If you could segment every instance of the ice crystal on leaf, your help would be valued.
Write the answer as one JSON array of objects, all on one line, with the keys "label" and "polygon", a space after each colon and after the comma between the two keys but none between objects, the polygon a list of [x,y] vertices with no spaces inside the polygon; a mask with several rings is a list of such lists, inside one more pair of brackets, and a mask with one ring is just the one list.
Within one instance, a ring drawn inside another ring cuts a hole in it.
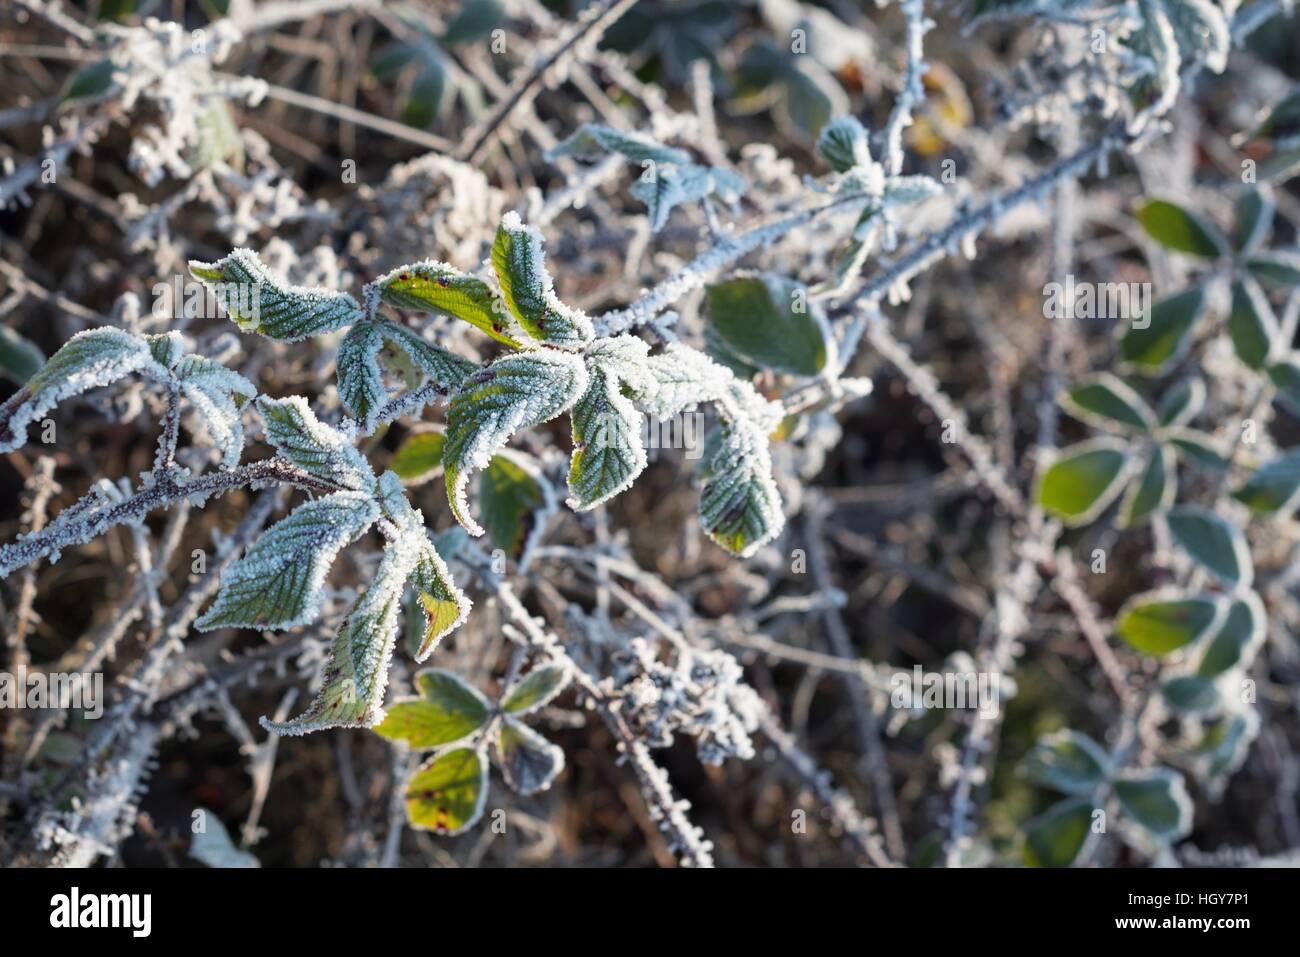
[{"label": "ice crystal on leaf", "polygon": [[248,400],[257,395],[256,388],[243,376],[213,361],[197,355],[189,355],[181,358],[173,370],[182,393],[202,416],[214,443],[222,455],[222,464],[228,468],[238,464],[242,451],[244,439],[241,410]]},{"label": "ice crystal on leaf", "polygon": [[319,614],[325,577],[339,551],[362,534],[379,516],[379,507],[371,495],[355,491],[340,491],[300,505],[273,526],[223,575],[220,590],[212,606],[195,624],[202,630],[230,627],[285,629],[313,622]]},{"label": "ice crystal on leaf", "polygon": [[679,205],[703,200],[715,194],[725,202],[734,202],[744,193],[746,186],[744,179],[734,172],[721,168],[689,164],[680,166],[667,166],[657,169],[652,176],[640,178],[630,189],[631,194],[646,205],[652,231],[659,232],[666,224],[670,212]]},{"label": "ice crystal on leaf", "polygon": [[290,285],[276,278],[251,249],[237,248],[216,263],[189,262],[191,273],[208,287],[230,317],[243,331],[254,332],[272,339],[293,342],[334,331],[359,321],[363,316],[360,306],[350,294]]},{"label": "ice crystal on leaf", "polygon": [[469,514],[466,491],[471,472],[486,467],[493,454],[503,447],[516,431],[546,422],[569,409],[588,387],[588,373],[580,356],[546,349],[504,356],[470,377],[450,401],[443,457],[446,486],[453,513],[471,535],[482,535],[484,530]]}]

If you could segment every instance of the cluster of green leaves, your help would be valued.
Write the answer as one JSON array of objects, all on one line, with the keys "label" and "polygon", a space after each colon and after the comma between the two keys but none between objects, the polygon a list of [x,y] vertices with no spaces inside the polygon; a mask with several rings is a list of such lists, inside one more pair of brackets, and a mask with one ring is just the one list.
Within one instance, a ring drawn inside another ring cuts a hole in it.
[{"label": "cluster of green leaves", "polygon": [[407,782],[405,793],[408,818],[412,826],[446,835],[458,834],[474,826],[481,817],[487,799],[489,748],[509,788],[527,796],[549,788],[564,767],[564,752],[528,726],[523,719],[550,703],[567,685],[571,677],[561,665],[543,663],[514,683],[494,703],[453,673],[440,669],[426,669],[414,677],[418,695],[392,702],[386,718],[373,729],[378,735],[432,753]]},{"label": "cluster of green leaves", "polygon": [[483,93],[478,83],[459,70],[455,70],[445,48],[482,42],[506,21],[506,10],[501,0],[467,0],[439,35],[430,30],[423,17],[400,9],[395,14],[405,28],[404,38],[384,44],[371,57],[369,67],[371,74],[380,82],[396,84],[400,97],[400,114],[404,123],[419,128],[428,128],[436,122],[451,96],[459,97],[470,114],[481,112],[485,104]]},{"label": "cluster of green leaves", "polygon": [[1180,773],[1164,767],[1136,770],[1120,770],[1099,743],[1083,733],[1067,730],[1043,736],[1027,756],[1021,768],[1031,781],[1065,796],[1025,826],[1023,852],[1027,865],[1041,867],[1067,867],[1084,856],[1101,833],[1107,833],[1112,796],[1118,808],[1120,822],[1148,846],[1167,845],[1190,832],[1193,808]]}]

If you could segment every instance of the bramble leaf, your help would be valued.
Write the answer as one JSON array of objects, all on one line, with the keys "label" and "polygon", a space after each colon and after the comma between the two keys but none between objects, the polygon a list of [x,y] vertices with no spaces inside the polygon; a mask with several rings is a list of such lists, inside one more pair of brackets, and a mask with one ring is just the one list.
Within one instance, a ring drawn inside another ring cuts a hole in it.
[{"label": "bramble leaf", "polygon": [[1190,644],[1205,634],[1218,618],[1219,606],[1214,599],[1203,596],[1179,597],[1164,597],[1152,592],[1132,598],[1121,611],[1116,620],[1116,632],[1135,649],[1146,655],[1161,656]]},{"label": "bramble leaf", "polygon": [[750,364],[805,376],[815,375],[827,365],[830,340],[827,323],[820,307],[808,300],[808,290],[792,281],[775,276],[738,278],[706,287],[708,320],[732,353]]},{"label": "bramble leaf", "polygon": [[371,488],[374,482],[374,475],[367,461],[342,433],[317,419],[304,398],[297,395],[275,400],[263,395],[257,401],[257,407],[263,418],[267,441],[274,446],[282,457],[308,473],[352,489]]},{"label": "bramble leaf", "polygon": [[44,354],[36,345],[15,331],[7,327],[0,326],[0,375],[5,377],[20,385],[24,384],[36,374],[46,361]]},{"label": "bramble leaf", "polygon": [[1032,867],[1068,867],[1078,858],[1090,840],[1093,810],[1093,803],[1089,797],[1067,798],[1057,803],[1025,826],[1025,840],[1023,852],[1026,864]]},{"label": "bramble leaf", "polygon": [[387,708],[387,717],[373,728],[376,733],[391,740],[402,740],[415,749],[433,748],[461,741],[486,724],[491,715],[491,704],[480,692],[449,671],[442,669],[427,669],[418,673],[415,682],[420,696],[400,699]]},{"label": "bramble leaf", "polygon": [[822,129],[816,144],[818,153],[838,172],[843,173],[856,166],[865,165],[872,162],[867,131],[856,117],[850,115],[837,118]]},{"label": "bramble leaf", "polygon": [[444,263],[430,260],[399,267],[374,281],[382,301],[396,307],[441,314],[467,322],[498,341],[515,348],[521,344],[511,333],[513,325],[506,303],[487,283]]},{"label": "bramble leaf", "polygon": [[1114,440],[1097,439],[1074,445],[1062,451],[1061,456],[1042,474],[1037,491],[1037,502],[1069,526],[1078,526],[1091,521],[1107,507],[1119,493],[1128,477],[1129,452],[1126,446]]},{"label": "bramble leaf", "polygon": [[568,504],[578,511],[590,509],[626,490],[645,467],[647,460],[641,433],[643,419],[631,399],[624,394],[625,382],[633,382],[632,388],[642,387],[647,375],[644,364],[649,347],[641,340],[627,335],[598,343],[588,355],[589,386],[570,411],[573,445],[568,482],[570,493]]},{"label": "bramble leaf", "polygon": [[390,462],[390,467],[405,484],[413,485],[426,481],[442,468],[441,458],[446,436],[441,431],[432,429],[411,434],[399,447]]},{"label": "bramble leaf", "polygon": [[178,381],[182,393],[202,416],[214,444],[221,453],[223,466],[229,468],[238,464],[243,447],[244,433],[241,418],[241,407],[257,394],[256,389],[245,377],[212,360],[196,355],[186,355],[171,369]]},{"label": "bramble leaf", "polygon": [[506,713],[521,716],[532,713],[543,707],[556,697],[568,684],[571,676],[565,667],[557,664],[545,664],[536,667],[504,693],[500,702],[502,710]]},{"label": "bramble leaf", "polygon": [[706,533],[718,544],[740,557],[748,557],[780,533],[785,523],[780,496],[773,478],[767,433],[746,418],[738,417],[722,421],[709,439],[699,469],[702,485],[699,504],[699,514]]},{"label": "bramble leaf", "polygon": [[341,341],[336,354],[336,368],[339,397],[345,409],[359,421],[363,430],[368,432],[374,428],[379,410],[388,398],[378,357],[383,341],[376,322],[361,322],[353,326]]},{"label": "bramble leaf", "polygon": [[527,550],[529,541],[539,529],[537,523],[547,498],[543,485],[544,480],[536,470],[522,458],[504,452],[492,457],[479,482],[479,503],[482,514],[482,522],[492,546],[515,558],[521,558]]},{"label": "bramble leaf", "polygon": [[216,600],[195,626],[203,631],[229,627],[285,629],[314,621],[319,613],[325,577],[339,551],[362,534],[379,516],[379,506],[369,494],[343,490],[299,505],[285,518],[269,528],[238,562],[233,563],[223,576]]},{"label": "bramble leaf", "polygon": [[731,202],[744,193],[746,186],[744,179],[734,172],[722,168],[687,164],[656,169],[651,177],[638,179],[630,189],[631,195],[646,205],[652,232],[659,232],[666,224],[671,210],[679,205],[702,200],[715,193],[725,202]]},{"label": "bramble leaf", "polygon": [[465,488],[473,471],[486,467],[493,454],[504,446],[514,432],[546,422],[570,408],[588,386],[588,375],[581,357],[550,349],[507,355],[471,376],[452,398],[447,415],[446,443],[443,450],[446,486],[453,513],[471,535],[483,535],[484,529],[469,516]]},{"label": "bramble leaf", "polygon": [[1028,778],[1036,783],[1067,795],[1085,796],[1093,793],[1104,779],[1109,761],[1104,750],[1091,738],[1081,733],[1067,729],[1042,737],[1025,758],[1024,769]]},{"label": "bramble leaf", "polygon": [[214,263],[190,261],[190,272],[212,291],[218,302],[242,331],[257,333],[271,339],[293,342],[328,333],[361,320],[364,314],[355,299],[348,293],[288,285],[270,272],[251,249],[237,247],[226,257]]},{"label": "bramble leaf", "polygon": [[586,123],[579,127],[563,141],[546,151],[546,159],[552,159],[562,156],[571,156],[584,160],[594,160],[611,153],[616,153],[635,163],[686,164],[691,161],[691,155],[684,150],[667,146],[639,133],[621,131],[600,123]]},{"label": "bramble leaf", "polygon": [[531,795],[548,789],[565,766],[563,751],[529,727],[509,716],[502,720],[496,744],[498,761],[507,785],[522,795]]},{"label": "bramble leaf", "polygon": [[1253,577],[1253,567],[1249,550],[1242,532],[1220,515],[1197,506],[1181,506],[1171,510],[1167,518],[1170,532],[1176,542],[1197,562],[1230,586],[1249,586]]},{"label": "bramble leaf", "polygon": [[416,661],[425,661],[442,638],[460,626],[468,617],[473,603],[456,585],[437,549],[426,540],[420,547],[417,561],[410,580],[424,614],[424,633],[415,654]]},{"label": "bramble leaf", "polygon": [[1166,768],[1158,768],[1127,773],[1118,778],[1113,785],[1117,799],[1128,816],[1159,841],[1168,842],[1183,836],[1190,831],[1192,819],[1192,806],[1182,775]]},{"label": "bramble leaf", "polygon": [[1158,301],[1140,318],[1147,324],[1135,323],[1126,327],[1119,340],[1119,350],[1122,360],[1137,372],[1147,375],[1159,375],[1171,361],[1181,354],[1187,343],[1191,331],[1202,313],[1205,302],[1204,288],[1197,287]]},{"label": "bramble leaf", "polygon": [[590,319],[580,311],[567,306],[559,300],[554,291],[552,278],[545,268],[543,242],[540,232],[523,224],[517,213],[511,212],[504,216],[496,234],[492,249],[492,259],[506,304],[517,321],[532,338],[539,342],[565,348],[578,348],[592,341],[594,334]]},{"label": "bramble leaf", "polygon": [[1248,665],[1257,649],[1264,639],[1265,613],[1259,597],[1253,592],[1247,592],[1232,601],[1222,624],[1208,643],[1196,671],[1197,676],[1208,679],[1217,677],[1235,667]]},{"label": "bramble leaf", "polygon": [[1081,420],[1100,427],[1109,427],[1117,424],[1131,430],[1142,432],[1148,431],[1155,426],[1155,417],[1148,405],[1136,392],[1123,382],[1109,373],[1100,373],[1077,385],[1062,399],[1062,404],[1070,414]]},{"label": "bramble leaf", "polygon": [[1232,283],[1230,309],[1226,324],[1226,329],[1239,359],[1252,369],[1262,368],[1266,363],[1279,335],[1278,323],[1271,307],[1257,283],[1248,275]]},{"label": "bramble leaf", "polygon": [[448,836],[459,834],[476,824],[483,812],[488,790],[488,764],[480,751],[468,748],[459,748],[437,754],[422,765],[407,783],[405,794],[408,819],[412,827],[431,831]]}]

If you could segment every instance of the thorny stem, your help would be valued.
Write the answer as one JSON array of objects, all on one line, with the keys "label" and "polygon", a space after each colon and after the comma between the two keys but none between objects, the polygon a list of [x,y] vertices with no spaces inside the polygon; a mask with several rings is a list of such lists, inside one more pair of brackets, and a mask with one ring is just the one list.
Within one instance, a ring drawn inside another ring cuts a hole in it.
[{"label": "thorny stem", "polygon": [[472,131],[459,158],[472,164],[482,160],[484,152],[514,113],[527,104],[536,96],[546,79],[547,73],[557,66],[563,57],[583,42],[593,46],[609,27],[634,5],[637,0],[603,0],[584,11],[569,33],[535,64],[525,76],[513,84],[507,94],[477,129]]},{"label": "thorny stem", "polygon": [[654,761],[647,746],[624,721],[618,706],[572,658],[557,637],[548,631],[529,613],[510,585],[492,571],[488,559],[472,546],[466,545],[460,555],[478,580],[491,591],[531,648],[554,663],[567,667],[582,697],[590,703],[618,743],[619,750],[635,771],[653,819],[673,844],[684,866],[713,867],[711,845],[686,815],[689,805],[675,797],[666,774]]},{"label": "thorny stem", "polygon": [[82,517],[60,522],[57,518],[51,526],[0,547],[0,578],[6,577],[14,570],[71,545],[85,543],[119,525],[139,521],[151,511],[193,496],[204,497],[223,494],[238,488],[272,482],[288,484],[313,491],[326,493],[340,490],[338,486],[309,474],[278,458],[272,458],[230,470],[210,473],[190,479],[182,479],[169,472],[155,473],[155,484],[139,491],[125,500],[99,509],[91,509]]}]

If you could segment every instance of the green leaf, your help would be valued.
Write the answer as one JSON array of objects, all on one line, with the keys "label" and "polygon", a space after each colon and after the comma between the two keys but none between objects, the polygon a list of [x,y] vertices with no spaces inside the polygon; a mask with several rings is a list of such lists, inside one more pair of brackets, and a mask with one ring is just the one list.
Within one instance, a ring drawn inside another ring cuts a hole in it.
[{"label": "green leaf", "polygon": [[435,57],[425,57],[421,68],[408,89],[401,108],[401,117],[404,124],[419,129],[426,129],[433,125],[441,112],[446,93],[447,80],[445,69],[441,61]]},{"label": "green leaf", "polygon": [[1115,626],[1117,634],[1143,655],[1162,656],[1192,643],[1205,634],[1218,618],[1219,606],[1215,600],[1202,596],[1178,597],[1162,597],[1160,593],[1148,593],[1133,597],[1120,611]]},{"label": "green leaf", "polygon": [[447,44],[455,44],[471,42],[487,36],[506,19],[506,11],[500,0],[465,0],[457,14],[447,26],[442,39]]},{"label": "green leaf", "polygon": [[418,673],[415,680],[420,696],[397,700],[387,710],[387,717],[372,730],[389,740],[402,740],[414,749],[427,749],[455,743],[463,740],[485,725],[492,713],[491,704],[480,692],[449,671],[442,669],[427,669]]},{"label": "green leaf", "polygon": [[1165,432],[1164,436],[1177,451],[1187,456],[1188,460],[1200,467],[1214,471],[1222,472],[1228,468],[1229,462],[1221,456],[1215,448],[1212,437],[1197,430],[1185,428],[1172,428]]},{"label": "green leaf", "polygon": [[1094,808],[1090,798],[1078,797],[1061,801],[1027,824],[1025,830],[1024,858],[1027,866],[1061,868],[1070,866],[1080,855],[1092,836],[1092,817]]},{"label": "green leaf", "polygon": [[809,56],[796,56],[790,60],[783,74],[785,93],[782,118],[786,125],[809,141],[815,141],[820,132],[834,117],[848,112],[848,99],[833,75]]},{"label": "green leaf", "polygon": [[285,518],[269,528],[241,559],[232,564],[223,576],[216,600],[195,626],[203,631],[232,627],[284,630],[313,621],[318,618],[326,575],[339,551],[362,534],[379,516],[379,506],[370,495],[354,491],[340,491],[299,505]]},{"label": "green leaf", "polygon": [[523,224],[518,215],[512,211],[504,216],[496,234],[492,249],[492,259],[505,301],[514,317],[531,337],[540,342],[565,348],[579,348],[593,340],[594,332],[589,318],[579,310],[572,309],[561,302],[554,291],[552,278],[545,268],[543,242],[540,232]]},{"label": "green leaf", "polygon": [[1181,379],[1168,389],[1162,397],[1157,408],[1157,420],[1160,427],[1171,427],[1184,426],[1199,414],[1204,405],[1206,394],[1204,382],[1198,377],[1188,376]]},{"label": "green leaf", "polygon": [[1254,512],[1263,513],[1289,512],[1296,506],[1297,494],[1300,489],[1300,448],[1297,448],[1259,467],[1243,485],[1232,493],[1233,498],[1244,503]]},{"label": "green leaf", "polygon": [[1247,189],[1239,198],[1236,207],[1236,228],[1233,245],[1235,250],[1240,253],[1252,252],[1266,240],[1271,232],[1275,210],[1275,205],[1270,194],[1264,189]]},{"label": "green leaf", "polygon": [[1227,331],[1239,359],[1252,369],[1259,369],[1265,365],[1279,335],[1277,320],[1270,305],[1256,282],[1247,276],[1232,283],[1231,306],[1226,324]]},{"label": "green leaf", "polygon": [[379,325],[379,331],[384,340],[403,352],[426,378],[450,391],[461,386],[468,377],[480,367],[476,363],[424,340],[415,331],[391,322],[384,322]]},{"label": "green leaf", "polygon": [[1215,227],[1203,218],[1174,203],[1164,200],[1149,200],[1136,212],[1137,219],[1149,235],[1166,248],[1202,257],[1216,258],[1226,253],[1226,244]]},{"label": "green leaf", "polygon": [[1268,366],[1267,375],[1277,390],[1276,399],[1294,415],[1300,416],[1300,354],[1293,353],[1283,359]]},{"label": "green leaf", "polygon": [[822,309],[809,301],[807,289],[788,279],[770,276],[739,278],[706,287],[707,318],[730,351],[749,364],[805,376],[815,376],[826,367],[828,358],[828,328]]},{"label": "green leaf", "polygon": [[189,261],[190,272],[209,288],[221,306],[242,331],[252,332],[281,341],[294,342],[331,332],[362,319],[363,314],[356,300],[347,293],[289,285],[273,275],[252,250],[238,247],[226,257],[214,263]]},{"label": "green leaf", "polygon": [[646,373],[642,369],[648,348],[642,340],[630,336],[599,343],[588,356],[589,386],[570,412],[573,447],[568,478],[569,506],[579,511],[591,509],[629,488],[646,466],[647,458],[642,439],[643,416],[624,392],[624,372],[639,383]]},{"label": "green leaf", "polygon": [[1037,502],[1072,528],[1091,521],[1105,509],[1119,493],[1128,477],[1129,452],[1126,446],[1114,440],[1097,439],[1074,445],[1062,451],[1061,456],[1042,474],[1037,491]]},{"label": "green leaf", "polygon": [[494,548],[499,548],[512,557],[519,558],[525,552],[527,543],[535,530],[539,513],[544,507],[546,500],[539,475],[520,460],[504,454],[494,456],[480,478],[479,501],[488,538]]},{"label": "green leaf", "polygon": [[450,836],[462,833],[478,822],[484,810],[488,787],[487,763],[482,752],[469,748],[459,748],[436,755],[420,767],[407,783],[405,794],[408,820],[412,827]]},{"label": "green leaf", "polygon": [[241,410],[248,400],[256,395],[256,388],[246,378],[218,363],[199,355],[185,355],[176,362],[172,370],[182,393],[202,418],[214,445],[222,453],[222,467],[231,468],[238,464],[242,451],[244,439]]},{"label": "green leaf", "polygon": [[1285,141],[1300,135],[1300,86],[1297,86],[1271,107],[1263,120],[1256,128],[1256,135]]},{"label": "green leaf", "polygon": [[1245,268],[1255,278],[1276,287],[1289,289],[1300,285],[1300,253],[1293,250],[1271,250],[1248,257],[1245,261]]},{"label": "green leaf", "polygon": [[1240,767],[1249,753],[1250,746],[1258,734],[1260,722],[1257,712],[1249,710],[1226,716],[1207,732],[1196,749],[1197,767],[1198,773],[1204,777],[1212,778],[1230,774]]},{"label": "green leaf", "polygon": [[114,77],[118,69],[110,58],[90,63],[77,71],[69,80],[60,99],[60,103],[75,100],[99,98],[112,92],[116,86]]},{"label": "green leaf", "polygon": [[532,713],[543,707],[556,697],[569,682],[571,677],[567,668],[557,664],[545,664],[536,667],[511,687],[501,698],[501,707],[504,712],[520,716]]},{"label": "green leaf", "polygon": [[380,48],[370,59],[369,68],[371,74],[380,80],[390,80],[406,66],[413,62],[419,54],[418,48],[411,44],[403,43],[390,43]]},{"label": "green leaf", "polygon": [[15,331],[7,327],[0,327],[0,374],[21,386],[38,373],[46,361],[44,354],[36,345]]},{"label": "green leaf", "polygon": [[472,603],[456,585],[437,548],[426,540],[420,547],[416,564],[410,579],[418,601],[424,613],[423,635],[414,655],[417,661],[425,661],[442,638],[460,626],[468,617]]},{"label": "green leaf", "polygon": [[1155,513],[1169,508],[1176,498],[1176,476],[1174,458],[1166,446],[1157,444],[1150,448],[1146,464],[1138,481],[1130,484],[1120,510],[1124,527],[1135,527],[1143,523]]},{"label": "green leaf", "polygon": [[442,467],[441,458],[446,436],[440,431],[430,429],[409,436],[396,451],[389,466],[405,484],[412,485],[421,483],[431,478]]},{"label": "green leaf", "polygon": [[336,367],[339,397],[345,409],[358,420],[363,430],[369,432],[373,430],[377,421],[377,414],[387,400],[388,396],[378,358],[383,342],[378,323],[362,322],[353,326],[340,343],[336,356]]},{"label": "green leaf", "polygon": [[621,131],[600,123],[585,123],[559,144],[546,151],[546,158],[552,159],[562,156],[572,156],[585,160],[594,160],[611,153],[616,153],[635,163],[642,164],[688,164],[691,160],[690,154],[684,150],[667,146],[639,133]]},{"label": "green leaf", "polygon": [[585,391],[590,381],[581,357],[548,349],[505,356],[471,376],[450,401],[443,458],[446,486],[453,513],[471,535],[482,535],[484,530],[469,515],[465,493],[471,472],[484,467],[518,429],[534,427],[566,411]]},{"label": "green leaf", "polygon": [[1181,506],[1170,510],[1167,520],[1171,535],[1194,561],[1206,568],[1229,586],[1249,586],[1253,577],[1253,566],[1248,546],[1242,532],[1218,514],[1197,506]]},{"label": "green leaf", "polygon": [[351,489],[370,488],[375,478],[368,462],[342,433],[317,419],[303,397],[294,395],[280,400],[261,395],[256,404],[264,422],[267,441],[276,448],[282,458],[311,474]]},{"label": "green leaf", "polygon": [[1161,693],[1168,704],[1176,710],[1189,713],[1207,712],[1216,709],[1220,703],[1219,691],[1213,681],[1192,675],[1182,675],[1170,679],[1161,686]]},{"label": "green leaf", "polygon": [[392,653],[399,630],[402,592],[417,560],[422,531],[407,528],[404,535],[386,549],[375,577],[351,608],[347,620],[335,639],[323,671],[324,683],[313,702],[304,713],[287,722],[260,721],[266,729],[280,735],[300,735],[335,727],[371,727],[384,720],[383,702]]},{"label": "green leaf", "polygon": [[513,325],[506,304],[489,285],[446,264],[431,260],[400,267],[377,279],[374,284],[382,301],[392,306],[449,316],[469,323],[503,344],[517,349],[521,343],[509,334]]},{"label": "green leaf", "polygon": [[738,417],[731,421],[722,421],[710,437],[700,462],[699,473],[702,484],[699,505],[699,513],[703,527],[712,540],[738,557],[748,557],[780,533],[785,523],[780,496],[772,476],[770,453],[767,437],[754,423]]},{"label": "green leaf", "polygon": [[503,719],[497,741],[497,758],[507,785],[522,795],[531,795],[548,789],[565,765],[563,751],[527,726],[508,717]]},{"label": "green leaf", "polygon": [[62,400],[112,383],[136,371],[152,371],[157,378],[165,380],[169,377],[167,371],[157,363],[145,341],[116,328],[102,327],[84,331],[73,336],[28,380],[24,388],[27,395],[5,419],[0,416],[0,452],[11,451],[25,445],[27,425],[41,419]]},{"label": "green leaf", "polygon": [[1042,737],[1025,758],[1024,769],[1027,777],[1035,783],[1072,796],[1086,796],[1092,794],[1104,780],[1109,760],[1104,750],[1092,739],[1086,735],[1067,729]]},{"label": "green leaf", "polygon": [[1202,678],[1214,678],[1234,668],[1248,665],[1264,638],[1265,612],[1259,597],[1253,592],[1248,592],[1232,600],[1223,623],[1209,642],[1195,673]]},{"label": "green leaf", "polygon": [[1143,432],[1151,430],[1155,425],[1155,416],[1144,400],[1126,384],[1109,373],[1101,373],[1074,387],[1062,400],[1062,404],[1070,414],[1083,421],[1102,428],[1118,424],[1128,429]]},{"label": "green leaf", "polygon": [[1186,835],[1191,830],[1192,806],[1181,775],[1164,767],[1143,771],[1126,773],[1113,782],[1115,794],[1122,808],[1129,817],[1155,838],[1166,843]]},{"label": "green leaf", "polygon": [[850,115],[841,117],[828,124],[822,129],[817,141],[817,151],[836,172],[843,173],[854,167],[872,162],[867,131],[856,117]]},{"label": "green leaf", "polygon": [[1141,318],[1142,322],[1136,322],[1126,327],[1118,340],[1121,359],[1135,371],[1145,375],[1159,375],[1185,348],[1191,332],[1203,310],[1205,302],[1204,289],[1197,287],[1156,302]]},{"label": "green leaf", "polygon": [[631,195],[646,205],[652,231],[657,233],[665,226],[671,210],[680,205],[700,201],[714,194],[729,202],[739,197],[745,191],[746,183],[738,174],[722,168],[687,164],[649,169],[629,188]]}]

